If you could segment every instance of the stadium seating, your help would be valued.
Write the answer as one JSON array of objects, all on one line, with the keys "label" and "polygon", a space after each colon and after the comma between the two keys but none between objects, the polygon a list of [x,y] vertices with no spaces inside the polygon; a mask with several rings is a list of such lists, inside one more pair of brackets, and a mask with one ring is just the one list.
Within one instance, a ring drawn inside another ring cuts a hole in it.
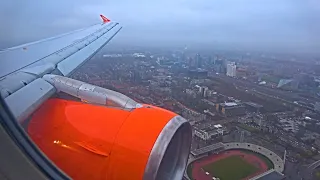
[{"label": "stadium seating", "polygon": [[264,147],[249,143],[238,143],[234,142],[236,143],[226,143],[225,142],[224,147],[226,150],[231,149],[244,149],[251,150],[251,151],[259,153],[265,156],[271,160],[274,165],[274,169],[279,172],[283,172],[284,168],[284,162],[281,157],[280,157],[275,153],[265,148]]}]

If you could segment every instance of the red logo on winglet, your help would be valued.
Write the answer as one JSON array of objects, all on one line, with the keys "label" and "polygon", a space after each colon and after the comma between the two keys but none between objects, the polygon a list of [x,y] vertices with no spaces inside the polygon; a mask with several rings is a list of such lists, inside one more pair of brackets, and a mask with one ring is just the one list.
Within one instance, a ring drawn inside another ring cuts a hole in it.
[{"label": "red logo on winglet", "polygon": [[110,20],[104,16],[102,15],[99,16],[102,18],[104,24],[105,23],[112,21]]}]

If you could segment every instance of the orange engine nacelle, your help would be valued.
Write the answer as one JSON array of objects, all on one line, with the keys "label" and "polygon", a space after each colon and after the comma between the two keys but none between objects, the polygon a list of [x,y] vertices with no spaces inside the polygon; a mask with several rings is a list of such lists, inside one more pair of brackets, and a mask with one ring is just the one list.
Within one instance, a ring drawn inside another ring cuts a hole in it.
[{"label": "orange engine nacelle", "polygon": [[86,179],[128,180],[171,179],[182,179],[188,158],[191,142],[191,126],[185,119],[169,111],[153,106],[147,105],[131,110],[127,110],[60,99],[49,99],[33,114],[27,126],[28,133],[32,139],[50,160],[52,161],[69,176],[74,179]]}]

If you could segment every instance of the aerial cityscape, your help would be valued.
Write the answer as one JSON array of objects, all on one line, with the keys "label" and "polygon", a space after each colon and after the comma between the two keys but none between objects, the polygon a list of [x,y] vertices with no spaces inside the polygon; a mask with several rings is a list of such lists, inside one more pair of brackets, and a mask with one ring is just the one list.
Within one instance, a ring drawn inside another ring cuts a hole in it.
[{"label": "aerial cityscape", "polygon": [[[162,50],[143,48],[126,48],[109,50],[108,46],[96,55],[73,75],[73,78],[79,80],[119,92],[128,96],[138,102],[155,105],[172,111],[187,119],[193,127],[193,139],[185,179],[234,179],[288,179],[293,180],[310,179],[319,177],[320,153],[320,96],[319,92],[320,72],[319,59],[306,60],[294,56],[244,52],[245,53],[234,53],[219,51],[209,51],[201,53],[191,50],[186,46],[180,49]],[[246,157],[249,164],[249,170],[239,162],[244,168],[230,166],[228,156],[237,157]],[[219,159],[227,161],[220,163]],[[209,174],[216,174],[212,178]],[[206,165],[209,161],[212,165]],[[209,166],[214,166],[211,170]]]},{"label": "aerial cityscape", "polygon": [[4,1],[0,3],[1,22],[0,45],[0,122],[1,146],[0,169],[0,179],[59,179],[92,180],[291,180],[320,180],[320,0],[293,1],[289,0],[199,0],[163,0],[159,1],[137,0],[92,0],[65,1],[32,1],[24,2]]}]

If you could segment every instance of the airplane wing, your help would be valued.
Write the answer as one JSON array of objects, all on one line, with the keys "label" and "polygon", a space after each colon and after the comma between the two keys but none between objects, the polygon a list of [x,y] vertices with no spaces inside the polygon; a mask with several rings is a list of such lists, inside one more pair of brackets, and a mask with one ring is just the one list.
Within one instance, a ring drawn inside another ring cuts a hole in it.
[{"label": "airplane wing", "polygon": [[[1,95],[17,121],[23,125],[33,143],[58,167],[74,179],[106,179],[110,180],[141,179],[147,180],[158,179],[182,179],[187,163],[192,137],[190,124],[182,117],[172,112],[150,105],[141,104],[120,93],[76,80],[68,77],[80,66],[88,60],[117,34],[122,27],[118,24],[101,15],[103,22],[92,26],[54,37],[0,51],[0,89]],[[58,92],[63,92],[83,102],[53,96]]]},{"label": "airplane wing", "polygon": [[46,74],[54,74],[64,76],[69,76],[80,66],[88,60],[114,37],[122,28],[119,24],[120,23],[112,22],[101,14],[103,22],[92,26],[57,36],[35,42],[22,45],[0,51],[0,92],[5,101],[18,121],[21,121],[27,117],[47,99],[55,93],[56,89],[42,78]]}]

